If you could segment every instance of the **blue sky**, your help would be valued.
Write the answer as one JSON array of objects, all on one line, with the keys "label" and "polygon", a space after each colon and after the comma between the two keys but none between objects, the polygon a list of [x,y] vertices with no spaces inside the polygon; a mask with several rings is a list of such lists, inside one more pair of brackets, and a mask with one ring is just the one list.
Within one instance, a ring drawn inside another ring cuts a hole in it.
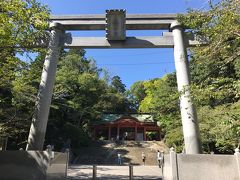
[{"label": "blue sky", "polygon": [[[148,80],[154,78],[161,77],[165,74],[175,71],[173,56],[173,49],[92,49],[87,50],[86,57],[93,58],[96,60],[98,67],[106,68],[111,76],[117,75],[120,76],[124,84],[129,88],[135,81]],[[126,12],[130,14],[138,14],[145,13],[143,14],[158,13],[184,13],[189,8],[201,9],[207,7],[207,0],[39,0],[42,4],[48,5],[53,15],[94,14],[104,14],[106,9],[126,9]],[[151,36],[160,35],[161,31],[131,31],[126,34],[130,36],[136,35]],[[80,36],[104,36],[106,32],[98,32],[94,31],[89,33],[84,32],[78,33],[73,32],[73,35]]]}]

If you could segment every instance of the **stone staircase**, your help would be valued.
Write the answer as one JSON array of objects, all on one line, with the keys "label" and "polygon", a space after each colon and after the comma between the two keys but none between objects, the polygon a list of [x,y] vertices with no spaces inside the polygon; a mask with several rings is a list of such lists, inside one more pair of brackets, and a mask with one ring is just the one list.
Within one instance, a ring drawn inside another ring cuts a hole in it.
[{"label": "stone staircase", "polygon": [[166,146],[163,142],[155,141],[142,141],[138,142],[134,141],[122,141],[118,142],[104,141],[96,141],[98,142],[94,142],[88,147],[83,147],[77,151],[77,158],[75,158],[74,163],[75,164],[81,164],[90,165],[94,164],[101,165],[117,165],[117,154],[119,153],[122,155],[123,165],[133,164],[134,165],[142,165],[142,152],[144,152],[146,156],[146,161],[145,165],[157,165],[157,150],[162,150],[167,153],[168,152],[168,148]]}]

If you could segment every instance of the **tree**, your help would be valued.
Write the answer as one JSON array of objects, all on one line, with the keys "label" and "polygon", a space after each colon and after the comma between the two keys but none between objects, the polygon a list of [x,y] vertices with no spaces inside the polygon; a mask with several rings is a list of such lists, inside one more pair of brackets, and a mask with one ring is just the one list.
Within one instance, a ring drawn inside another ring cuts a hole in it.
[{"label": "tree", "polygon": [[131,108],[128,107],[130,107],[129,103],[130,103],[127,97],[127,93],[125,88],[126,86],[127,85],[123,84],[121,78],[118,76],[113,76],[111,79],[110,85],[106,95],[105,96],[106,99],[110,99],[108,100],[112,103],[108,104],[112,106],[113,107],[108,107],[108,112],[121,113],[129,112]]},{"label": "tree", "polygon": [[127,93],[128,93],[128,98],[132,109],[134,110],[138,110],[139,107],[141,102],[146,96],[146,94],[144,86],[144,81],[138,81],[134,83],[130,88]]},{"label": "tree", "polygon": [[112,77],[112,79],[111,84],[113,89],[117,92],[122,94],[126,91],[125,87],[126,87],[122,82],[121,78],[119,76],[116,76]]},{"label": "tree", "polygon": [[42,5],[35,0],[15,0],[7,1],[9,0],[4,0],[0,2],[0,12],[1,10],[0,19],[0,25],[1,23],[0,32],[0,48],[8,48],[10,49],[16,47],[20,47],[20,51],[25,51],[25,48],[21,47],[27,47],[31,46],[35,44],[36,40],[40,40],[39,38],[47,37],[45,30],[48,26],[49,11],[47,7]]},{"label": "tree", "polygon": [[213,106],[219,105],[225,103],[235,102],[239,100],[240,84],[240,67],[240,25],[239,21],[240,17],[239,13],[240,9],[240,1],[236,0],[223,0],[216,4],[212,4],[209,0],[210,10],[206,11],[196,10],[190,10],[187,15],[183,15],[179,16],[179,19],[183,24],[187,28],[196,36],[207,41],[208,45],[194,48],[191,48],[191,69],[193,80],[197,85],[194,89],[203,89],[198,93],[203,93],[204,97],[206,94],[208,98],[202,102],[209,103]]},{"label": "tree", "polygon": [[[92,59],[86,59],[84,50],[71,50],[67,51],[62,51],[57,69],[56,81],[53,94],[53,98],[50,110],[50,112],[45,143],[55,144],[55,149],[59,151],[67,139],[72,139],[72,147],[76,148],[82,145],[87,145],[91,131],[90,130],[90,125],[92,121],[99,120],[103,111],[118,112],[123,112],[126,108],[126,97],[122,94],[113,90],[112,85],[107,82],[106,80],[101,78],[102,69],[96,67],[96,62]],[[4,116],[9,118],[4,123],[0,125],[1,133],[11,137],[10,146],[11,149],[17,149],[25,146],[26,141],[30,125],[37,93],[39,85],[45,53],[40,53],[30,64],[24,63],[23,64],[21,69],[12,81],[12,88],[10,88],[11,95],[7,96],[9,104],[8,111],[4,110]],[[9,110],[9,116],[5,115]]]},{"label": "tree", "polygon": [[[7,136],[11,137],[8,139],[15,138],[19,142],[26,138],[22,136],[26,126],[30,123],[29,118],[26,118],[26,113],[23,117],[19,113],[23,114],[27,111],[26,108],[21,109],[24,105],[24,101],[17,105],[14,99],[16,90],[24,89],[24,86],[14,81],[23,74],[24,74],[29,67],[29,66],[18,58],[16,54],[21,54],[28,51],[33,52],[39,51],[37,49],[31,50],[26,47],[34,46],[36,39],[38,43],[40,38],[47,38],[46,29],[48,25],[49,10],[44,6],[34,0],[29,1],[25,0],[14,0],[10,1],[4,0],[0,2],[0,25],[1,23],[0,32],[0,101],[0,129],[1,135]],[[25,91],[27,92],[27,87],[25,87]]]},{"label": "tree", "polygon": [[[190,10],[186,16],[179,16],[179,20],[197,37],[204,40],[208,43],[207,45],[190,49],[191,53],[191,74],[193,78],[192,93],[201,115],[199,117],[201,133],[205,150],[208,151],[213,150],[217,152],[232,152],[235,147],[239,146],[239,139],[235,137],[238,136],[240,126],[238,123],[238,116],[239,106],[238,106],[240,94],[240,75],[240,25],[239,21],[240,17],[240,0],[223,0],[215,4],[209,1],[210,9],[206,11],[198,10]],[[223,137],[219,134],[224,132],[225,136]]]},{"label": "tree", "polygon": [[[171,146],[175,146],[178,151],[180,151],[183,144],[183,138],[181,128],[181,121],[179,108],[178,101],[179,95],[177,91],[177,86],[175,73],[171,73],[161,78],[151,80],[142,82],[143,88],[140,89],[141,95],[146,95],[141,97],[144,98],[139,102],[138,102],[140,106],[138,110],[145,113],[151,113],[156,120],[160,122],[162,134],[165,138],[167,145]],[[130,88],[135,90],[135,85]]]},{"label": "tree", "polygon": [[205,152],[208,152],[213,151],[217,153],[233,153],[235,148],[239,146],[240,142],[239,140],[240,130],[240,116],[239,112],[240,106],[240,102],[235,102],[237,103],[230,104],[226,104],[215,107],[214,109],[208,106],[204,106],[200,108],[199,107],[198,115],[200,123],[200,129],[202,136],[203,147]]},{"label": "tree", "polygon": [[[224,153],[233,151],[234,147],[239,146],[239,139],[235,137],[239,135],[238,113],[234,109],[238,109],[239,93],[239,39],[239,1],[223,0],[216,4],[212,4],[210,0],[210,10],[206,11],[194,10],[190,10],[187,15],[180,15],[179,19],[183,24],[187,28],[197,37],[208,42],[208,45],[190,49],[190,62],[191,74],[193,82],[191,86],[193,97],[198,110],[201,134],[204,151],[208,152],[212,151]],[[182,145],[174,142],[178,142],[179,136],[170,136],[175,134],[179,134],[177,130],[178,126],[166,134],[166,142],[172,144],[172,143],[177,144],[178,149]],[[221,134],[224,131],[227,135],[223,138]]]},{"label": "tree", "polygon": [[91,123],[100,119],[101,115],[103,111],[114,112],[121,111],[125,106],[125,96],[113,90],[111,85],[109,85],[105,80],[101,78],[102,69],[97,68],[94,60],[85,58],[85,50],[69,50],[62,55],[59,63],[51,108],[47,132],[47,143],[55,144],[57,149],[60,149],[64,140],[71,139],[73,148],[77,148],[81,145],[86,145],[91,134]]},{"label": "tree", "polygon": [[0,25],[1,23],[0,32],[0,76],[2,77],[0,83],[1,88],[11,88],[11,83],[15,78],[16,73],[20,70],[23,65],[19,58],[15,57],[16,53],[23,53],[27,51],[35,51],[25,47],[30,47],[34,45],[36,40],[40,41],[41,37],[45,39],[47,35],[45,30],[48,26],[49,11],[46,6],[44,6],[34,0],[26,1],[28,0],[12,0],[10,1],[4,0],[0,2]]},{"label": "tree", "polygon": [[14,80],[16,72],[21,69],[22,63],[16,56],[15,58],[16,53],[23,53],[27,51],[33,52],[35,50],[31,50],[31,46],[33,46],[39,41],[43,38],[46,39],[47,35],[45,29],[47,29],[48,25],[49,11],[46,6],[44,6],[34,0],[26,1],[28,0],[12,0],[10,1],[4,0],[0,2],[0,25],[1,23],[0,32],[0,73],[1,79],[0,88],[4,88],[8,87],[11,88],[11,84],[12,80]]},{"label": "tree", "polygon": [[144,82],[144,86],[146,90],[146,96],[142,101],[139,109],[144,112],[148,111],[152,111],[157,114],[160,115],[166,115],[169,113],[176,112],[178,108],[178,95],[176,85],[176,83],[172,84],[171,83],[170,78],[172,75],[170,74],[160,79],[156,79]]}]

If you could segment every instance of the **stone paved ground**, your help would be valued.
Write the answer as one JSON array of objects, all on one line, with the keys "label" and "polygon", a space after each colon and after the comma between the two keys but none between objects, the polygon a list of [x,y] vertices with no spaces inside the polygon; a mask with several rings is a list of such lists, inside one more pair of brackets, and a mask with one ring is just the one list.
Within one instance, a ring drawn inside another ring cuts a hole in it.
[{"label": "stone paved ground", "polygon": [[[112,180],[122,179],[123,180],[127,179],[129,180],[129,167],[127,166],[97,166],[97,179]],[[133,166],[133,168],[134,180],[138,180],[142,179],[149,180],[161,180],[161,177],[162,173],[160,168],[156,166]],[[84,165],[72,165],[74,166],[69,166],[68,173],[68,179],[70,180],[85,179],[92,179],[92,166]]]}]

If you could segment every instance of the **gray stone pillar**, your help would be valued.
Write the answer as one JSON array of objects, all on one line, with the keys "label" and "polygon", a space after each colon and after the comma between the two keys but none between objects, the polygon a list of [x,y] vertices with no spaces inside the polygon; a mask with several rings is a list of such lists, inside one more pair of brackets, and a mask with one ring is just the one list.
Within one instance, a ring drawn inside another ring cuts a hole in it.
[{"label": "gray stone pillar", "polygon": [[187,53],[184,40],[184,33],[182,28],[180,24],[176,21],[171,24],[171,29],[173,34],[174,44],[174,55],[176,71],[177,78],[178,90],[180,93],[180,105],[182,121],[184,139],[186,154],[198,154],[202,152],[201,147],[199,131],[196,112],[193,104],[192,103],[190,93],[190,79],[189,66],[187,58]]},{"label": "gray stone pillar", "polygon": [[173,147],[171,147],[170,150],[169,154],[170,156],[169,155],[170,160],[170,164],[171,172],[170,170],[171,174],[171,180],[179,180],[178,169],[177,159],[177,155]]},{"label": "gray stone pillar", "polygon": [[33,117],[31,126],[28,139],[26,150],[42,150],[43,148],[45,137],[46,130],[48,119],[49,112],[51,101],[53,90],[55,80],[56,72],[58,61],[60,50],[60,40],[62,33],[60,29],[60,24],[55,23],[50,25],[51,29],[51,33],[50,40],[48,48],[48,50],[44,63],[39,90],[35,106],[35,111]]}]

